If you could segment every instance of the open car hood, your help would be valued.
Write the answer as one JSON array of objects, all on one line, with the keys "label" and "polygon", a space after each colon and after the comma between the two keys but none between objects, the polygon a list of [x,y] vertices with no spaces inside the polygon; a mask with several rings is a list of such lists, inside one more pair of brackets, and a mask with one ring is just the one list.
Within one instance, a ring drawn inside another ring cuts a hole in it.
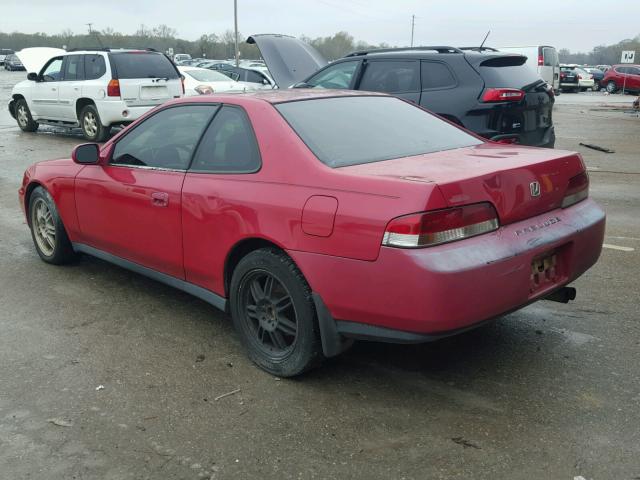
[{"label": "open car hood", "polygon": [[276,34],[260,34],[250,36],[246,42],[250,44],[256,44],[275,82],[279,88],[286,88],[304,80],[328,63],[324,57],[312,46],[294,37]]},{"label": "open car hood", "polygon": [[66,53],[66,51],[61,49],[46,47],[33,47],[23,49],[15,53],[15,54],[20,60],[26,69],[28,73],[34,72],[38,74],[47,61],[54,57]]}]

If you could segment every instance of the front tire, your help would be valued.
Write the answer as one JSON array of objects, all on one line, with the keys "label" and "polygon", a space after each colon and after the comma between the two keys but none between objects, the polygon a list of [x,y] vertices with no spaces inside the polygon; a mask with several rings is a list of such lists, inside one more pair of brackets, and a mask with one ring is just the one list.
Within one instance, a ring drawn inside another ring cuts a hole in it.
[{"label": "front tire", "polygon": [[29,199],[29,224],[31,231],[34,244],[37,252],[41,259],[47,263],[58,265],[68,263],[76,258],[76,254],[73,249],[55,204],[50,194],[43,187],[37,187],[32,193]]},{"label": "front tire", "polygon": [[89,142],[104,142],[109,136],[112,127],[106,127],[102,125],[99,114],[96,107],[93,105],[86,105],[81,111],[79,120],[83,135]]},{"label": "front tire", "polygon": [[310,287],[293,261],[283,252],[269,248],[252,251],[240,261],[233,273],[230,288],[230,305],[234,326],[251,360],[264,370],[274,375],[285,377],[298,375],[320,364],[324,358],[322,351],[318,324]]},{"label": "front tire", "polygon": [[606,91],[611,94],[616,92],[617,91],[617,87],[614,81],[609,81],[606,86]]},{"label": "front tire", "polygon": [[38,130],[39,124],[33,120],[28,106],[26,100],[22,99],[17,100],[15,108],[16,120],[21,130],[25,132],[34,132]]}]

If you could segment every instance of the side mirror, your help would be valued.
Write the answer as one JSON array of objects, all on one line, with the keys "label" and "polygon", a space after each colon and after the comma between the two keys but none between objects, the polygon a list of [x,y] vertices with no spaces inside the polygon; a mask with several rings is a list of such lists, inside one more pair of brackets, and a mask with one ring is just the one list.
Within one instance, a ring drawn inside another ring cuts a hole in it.
[{"label": "side mirror", "polygon": [[37,81],[38,79],[38,74],[34,72],[30,72],[32,73],[28,73],[27,78],[27,80],[32,81]]},{"label": "side mirror", "polygon": [[87,164],[97,164],[99,161],[99,155],[100,151],[99,149],[99,145],[95,143],[87,143],[76,146],[73,150],[71,155],[72,159],[75,163],[86,165]]}]

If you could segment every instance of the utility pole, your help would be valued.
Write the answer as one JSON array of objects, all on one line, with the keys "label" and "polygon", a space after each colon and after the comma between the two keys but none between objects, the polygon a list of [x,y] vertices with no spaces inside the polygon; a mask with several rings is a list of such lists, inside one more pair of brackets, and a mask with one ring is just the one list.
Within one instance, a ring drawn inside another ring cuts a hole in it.
[{"label": "utility pole", "polygon": [[93,32],[92,31],[92,27],[93,23],[87,23],[86,25],[88,26],[89,30],[89,34],[90,36]]},{"label": "utility pole", "polygon": [[415,46],[414,45],[414,33],[415,19],[415,15],[412,15],[411,28],[411,47]]},{"label": "utility pole", "polygon": [[235,61],[236,67],[239,67],[239,61],[238,40],[238,27],[237,6],[237,0],[234,0],[234,14],[235,36]]}]

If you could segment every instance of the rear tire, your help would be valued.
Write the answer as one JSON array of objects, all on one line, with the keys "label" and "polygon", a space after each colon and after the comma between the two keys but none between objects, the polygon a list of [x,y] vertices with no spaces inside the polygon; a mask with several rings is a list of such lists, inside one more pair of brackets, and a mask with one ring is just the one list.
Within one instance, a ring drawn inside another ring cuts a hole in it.
[{"label": "rear tire", "polygon": [[614,81],[609,81],[606,86],[606,91],[611,94],[616,92],[617,91],[617,87]]},{"label": "rear tire", "polygon": [[86,105],[81,111],[79,121],[85,139],[91,142],[103,142],[110,136],[111,127],[106,127],[102,125],[99,114],[95,105]]},{"label": "rear tire", "polygon": [[274,375],[285,377],[298,375],[320,364],[324,358],[322,350],[318,323],[309,285],[295,264],[285,253],[272,248],[264,248],[252,252],[241,259],[233,273],[230,288],[230,305],[234,326],[237,331],[250,359],[261,368]]},{"label": "rear tire", "polygon": [[51,195],[42,187],[36,187],[30,195],[28,210],[30,227],[33,241],[37,252],[41,259],[47,263],[59,265],[73,261],[77,256],[72,247],[63,224]]},{"label": "rear tire", "polygon": [[16,103],[15,108],[16,120],[18,124],[22,131],[27,132],[34,132],[38,130],[39,124],[33,120],[28,106],[26,100],[22,99],[18,99]]}]

